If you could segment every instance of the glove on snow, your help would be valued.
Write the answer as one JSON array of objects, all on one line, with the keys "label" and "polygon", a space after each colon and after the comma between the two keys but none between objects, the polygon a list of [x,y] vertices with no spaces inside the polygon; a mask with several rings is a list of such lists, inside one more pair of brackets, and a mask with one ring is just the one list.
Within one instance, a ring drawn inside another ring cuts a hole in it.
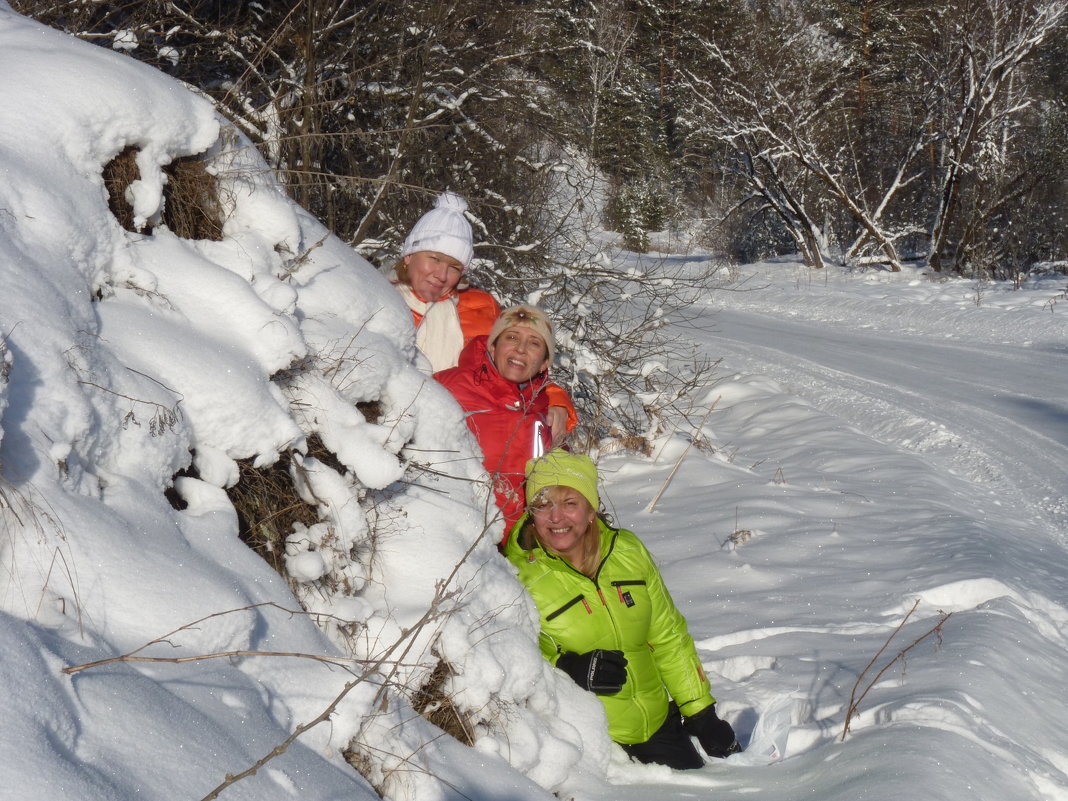
[{"label": "glove on snow", "polygon": [[626,670],[627,660],[621,651],[597,649],[586,653],[563,652],[555,665],[569,675],[580,687],[598,694],[611,695],[619,692],[627,679]]},{"label": "glove on snow", "polygon": [[729,723],[718,718],[714,704],[686,719],[684,723],[684,728],[688,734],[697,738],[705,752],[711,757],[722,758],[742,750]]}]

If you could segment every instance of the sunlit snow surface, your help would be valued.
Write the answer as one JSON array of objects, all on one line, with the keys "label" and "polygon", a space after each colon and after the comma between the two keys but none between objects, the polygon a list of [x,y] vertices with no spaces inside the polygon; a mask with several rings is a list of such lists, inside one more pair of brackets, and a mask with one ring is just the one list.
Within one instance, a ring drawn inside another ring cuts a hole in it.
[{"label": "sunlit snow surface", "polygon": [[[817,272],[785,261],[740,267],[726,290],[710,296],[700,330],[683,332],[722,361],[703,438],[712,449],[684,451],[694,431],[684,425],[652,464],[615,456],[604,463],[614,513],[645,536],[686,614],[723,712],[746,735],[768,709],[789,704],[791,724],[783,760],[767,767],[733,766],[735,759],[704,769],[717,798],[758,792],[760,798],[1068,798],[1068,737],[1059,723],[1066,711],[1060,686],[1068,623],[1068,500],[1068,311],[1064,277],[1033,279],[1019,291],[962,280],[931,281],[921,272]],[[859,704],[844,743],[841,739],[851,694],[861,695],[887,663],[950,612],[949,621],[881,676]],[[918,600],[917,608],[855,690],[857,678]],[[645,510],[680,456],[682,465],[651,514]],[[707,269],[691,256],[691,269]]]}]

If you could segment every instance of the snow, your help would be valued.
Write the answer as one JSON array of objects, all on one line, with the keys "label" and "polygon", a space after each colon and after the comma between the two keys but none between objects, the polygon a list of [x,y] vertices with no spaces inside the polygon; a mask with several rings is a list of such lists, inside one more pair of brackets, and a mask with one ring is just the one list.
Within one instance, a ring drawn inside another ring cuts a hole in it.
[{"label": "snow", "polygon": [[[602,453],[603,498],[617,523],[634,529],[650,547],[689,623],[723,716],[733,723],[748,751],[689,774],[629,763],[607,739],[600,704],[539,658],[533,605],[496,549],[490,495],[460,409],[419,368],[408,311],[383,276],[283,195],[256,153],[198,96],[126,56],[72,40],[17,16],[0,0],[0,99],[21,121],[0,131],[0,611],[3,796],[31,801],[62,798],[201,798],[293,738],[282,754],[221,790],[219,798],[395,798],[614,799],[734,797],[1053,799],[1068,799],[1068,751],[1062,683],[1068,599],[1068,304],[1063,277],[1035,277],[1020,287],[874,270],[814,272],[788,260],[732,267],[681,334],[720,363],[715,385],[653,443],[652,454]],[[281,546],[292,584],[238,539],[239,519],[228,493],[248,466],[265,470],[281,460],[319,522],[295,525]],[[159,224],[168,162],[187,155],[205,158],[228,202],[222,242],[185,240]],[[454,668],[448,694],[473,722],[474,748],[463,746],[414,713],[410,698],[442,658]],[[137,147],[141,177],[127,198],[151,234],[125,231],[108,210],[101,168],[127,146]],[[618,270],[710,270],[708,257],[617,253]],[[366,780],[341,755],[355,737]],[[370,420],[354,404],[376,404]],[[319,458],[315,439],[337,459]]]},{"label": "snow", "polygon": [[[662,562],[666,580],[687,616],[722,712],[745,737],[788,701],[790,724],[784,759],[770,768],[732,766],[751,757],[743,754],[705,770],[718,796],[757,792],[766,798],[824,797],[1066,798],[1065,740],[1056,723],[1066,711],[1056,686],[1065,634],[1068,455],[1065,363],[1068,319],[1048,303],[1065,289],[1064,277],[1034,279],[1018,291],[994,285],[976,305],[974,281],[932,281],[915,273],[812,271],[786,261],[738,268],[731,290],[713,293],[702,329],[690,335],[721,359],[714,408],[701,432],[711,448],[683,450],[693,431],[684,427],[651,465],[618,455],[602,461],[616,518],[638,530]],[[840,740],[856,678],[918,601],[917,608],[860,685],[858,695],[891,659],[951,612],[941,629],[884,674],[860,703],[845,741]],[[682,464],[651,514],[644,509],[681,455]]]}]

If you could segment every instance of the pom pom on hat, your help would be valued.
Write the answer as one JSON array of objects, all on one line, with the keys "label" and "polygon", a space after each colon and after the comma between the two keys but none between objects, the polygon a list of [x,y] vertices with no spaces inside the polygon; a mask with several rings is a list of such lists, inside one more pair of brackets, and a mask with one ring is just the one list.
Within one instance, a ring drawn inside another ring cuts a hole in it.
[{"label": "pom pom on hat", "polygon": [[492,345],[500,335],[506,330],[513,327],[527,327],[537,332],[544,339],[547,349],[547,359],[551,365],[555,355],[555,338],[552,325],[544,311],[537,307],[529,305],[517,305],[504,310],[496,320],[488,337],[487,344]]},{"label": "pom pom on hat", "polygon": [[402,257],[416,252],[431,251],[442,253],[457,260],[466,268],[473,257],[473,242],[472,227],[463,214],[468,205],[461,196],[451,192],[445,192],[437,198],[433,208],[419,219],[406,238],[401,253]]},{"label": "pom pom on hat", "polygon": [[588,456],[573,454],[556,447],[542,456],[529,460],[526,465],[526,497],[528,504],[532,503],[540,491],[555,486],[562,486],[571,488],[579,492],[590,504],[595,511],[599,508],[599,498],[597,488],[598,475],[596,465]]}]

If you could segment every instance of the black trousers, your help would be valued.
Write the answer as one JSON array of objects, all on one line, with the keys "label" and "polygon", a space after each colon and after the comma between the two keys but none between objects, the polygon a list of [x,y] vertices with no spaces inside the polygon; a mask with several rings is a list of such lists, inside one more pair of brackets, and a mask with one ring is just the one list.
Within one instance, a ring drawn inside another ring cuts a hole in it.
[{"label": "black trousers", "polygon": [[705,765],[705,761],[682,726],[682,718],[677,706],[671,702],[667,718],[662,726],[646,742],[621,746],[633,758],[643,763],[656,763],[666,765],[677,770],[686,770],[700,768]]}]

